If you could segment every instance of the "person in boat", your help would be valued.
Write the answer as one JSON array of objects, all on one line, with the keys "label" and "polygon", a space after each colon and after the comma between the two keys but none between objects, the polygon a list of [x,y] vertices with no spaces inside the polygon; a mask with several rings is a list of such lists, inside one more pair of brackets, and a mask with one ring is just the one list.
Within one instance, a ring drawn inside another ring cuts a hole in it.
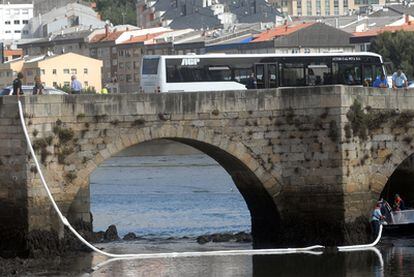
[{"label": "person in boat", "polygon": [[378,235],[381,223],[381,221],[385,219],[381,212],[381,203],[379,200],[376,204],[374,211],[372,213],[371,222],[372,230],[374,238],[376,238]]},{"label": "person in boat", "polygon": [[394,200],[394,211],[400,211],[405,209],[405,205],[403,200],[402,199],[399,195],[400,194],[396,194]]}]

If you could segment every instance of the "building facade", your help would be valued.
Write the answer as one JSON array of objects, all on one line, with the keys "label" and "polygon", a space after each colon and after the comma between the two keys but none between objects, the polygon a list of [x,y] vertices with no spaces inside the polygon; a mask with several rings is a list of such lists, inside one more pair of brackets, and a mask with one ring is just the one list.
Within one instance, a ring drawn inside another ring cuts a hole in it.
[{"label": "building facade", "polygon": [[66,32],[66,30],[76,31],[100,28],[105,27],[105,22],[101,20],[98,14],[90,7],[86,5],[77,3],[70,3],[66,5],[49,11],[43,14],[35,16],[30,20],[29,25],[30,30],[29,37],[49,37],[57,33]]},{"label": "building facade", "polygon": [[22,59],[4,63],[0,65],[0,87],[11,85],[18,72],[22,72],[24,76],[23,83],[25,85],[34,85],[34,80],[35,76],[40,76],[42,83],[46,86],[61,87],[70,85],[72,75],[76,75],[78,80],[82,83],[83,89],[92,89],[97,91],[101,91],[101,73],[102,61],[94,59],[84,56],[72,53],[65,53],[67,54],[49,56],[45,55],[33,57],[26,57]]},{"label": "building facade", "polygon": [[0,89],[7,86],[12,85],[12,83],[14,79],[17,75],[17,73],[21,71],[23,66],[24,61],[22,59],[18,60],[15,60],[3,63],[0,63]]},{"label": "building facade", "polygon": [[25,36],[29,34],[29,21],[33,16],[33,6],[32,1],[26,0],[20,0],[14,1],[12,3],[4,1],[0,2],[0,40],[18,40]]},{"label": "building facade", "polygon": [[377,5],[382,6],[386,4],[386,0],[271,0],[271,2],[282,10],[284,14],[295,16],[334,16],[349,15],[354,13],[361,8],[368,7],[372,5]]}]

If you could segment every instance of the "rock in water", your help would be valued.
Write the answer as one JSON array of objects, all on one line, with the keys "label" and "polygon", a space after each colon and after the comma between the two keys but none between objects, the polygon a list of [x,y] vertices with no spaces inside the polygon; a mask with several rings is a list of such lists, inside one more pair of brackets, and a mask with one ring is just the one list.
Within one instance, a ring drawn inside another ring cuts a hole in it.
[{"label": "rock in water", "polygon": [[234,236],[236,240],[236,242],[239,242],[248,243],[252,242],[252,239],[251,234],[249,234],[245,232],[240,232],[234,235]]},{"label": "rock in water", "polygon": [[105,239],[105,232],[101,231],[93,233],[93,242],[96,243],[100,243],[104,241]]},{"label": "rock in water", "polygon": [[203,244],[207,243],[211,241],[211,237],[207,235],[203,235],[198,237],[197,236],[197,241],[199,244]]},{"label": "rock in water", "polygon": [[116,226],[111,224],[105,232],[104,237],[105,241],[115,241],[120,239],[118,235]]},{"label": "rock in water", "polygon": [[136,240],[137,238],[137,236],[132,232],[131,232],[127,234],[123,237],[123,240],[127,241]]}]

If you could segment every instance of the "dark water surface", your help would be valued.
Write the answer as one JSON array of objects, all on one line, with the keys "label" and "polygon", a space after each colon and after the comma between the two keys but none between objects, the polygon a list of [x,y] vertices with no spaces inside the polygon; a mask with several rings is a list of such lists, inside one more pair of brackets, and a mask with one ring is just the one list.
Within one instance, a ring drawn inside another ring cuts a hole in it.
[{"label": "dark water surface", "polygon": [[[229,232],[250,231],[250,216],[244,201],[226,172],[211,159],[202,155],[186,156],[130,157],[116,157],[111,159],[96,170],[91,178],[91,197],[95,231],[104,230],[111,224],[115,223],[121,236],[132,231],[144,238],[136,241],[99,244],[98,246],[109,252],[118,253],[154,253],[246,249],[252,249],[249,243],[211,243],[200,245],[194,241],[196,236],[218,232]],[[378,248],[372,250],[343,253],[325,253],[260,256],[226,256],[132,260],[120,260],[110,261],[106,258],[96,254],[85,254],[48,263],[41,272],[34,269],[33,274],[39,276],[47,275],[52,276],[66,275],[85,276],[215,276],[349,276],[414,276],[414,237],[398,238],[383,238]]]}]

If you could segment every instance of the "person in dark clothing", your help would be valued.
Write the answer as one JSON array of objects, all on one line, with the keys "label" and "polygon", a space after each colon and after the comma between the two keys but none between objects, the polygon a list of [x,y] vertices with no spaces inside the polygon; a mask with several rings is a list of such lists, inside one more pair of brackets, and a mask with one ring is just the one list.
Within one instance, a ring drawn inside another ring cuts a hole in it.
[{"label": "person in dark clothing", "polygon": [[20,71],[17,75],[17,77],[13,82],[13,95],[17,95],[17,97],[24,94],[22,88],[22,80],[24,76],[23,75]]},{"label": "person in dark clothing", "polygon": [[33,95],[39,95],[43,94],[43,90],[44,88],[40,78],[40,76],[35,76],[35,79],[34,77],[35,84],[33,88]]},{"label": "person in dark clothing", "polygon": [[253,72],[252,72],[248,80],[247,81],[246,88],[249,89],[257,89],[257,81]]},{"label": "person in dark clothing", "polygon": [[396,194],[394,200],[394,211],[400,211],[405,209],[405,205],[403,199],[398,195],[400,194]]}]

